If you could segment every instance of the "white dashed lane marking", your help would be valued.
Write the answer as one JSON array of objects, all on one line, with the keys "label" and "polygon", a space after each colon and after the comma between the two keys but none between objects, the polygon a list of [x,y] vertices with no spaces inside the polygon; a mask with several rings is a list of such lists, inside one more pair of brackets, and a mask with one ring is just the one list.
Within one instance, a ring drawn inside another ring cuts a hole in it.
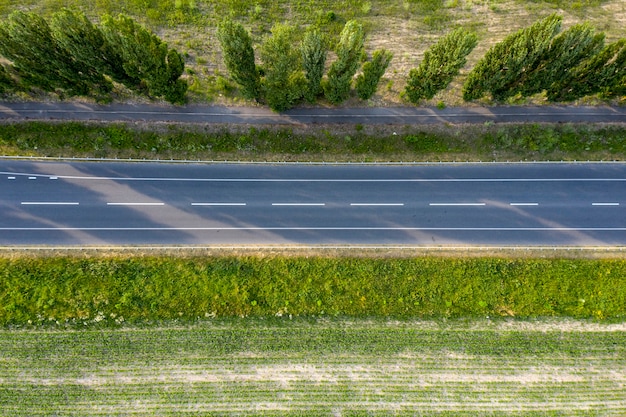
[{"label": "white dashed lane marking", "polygon": [[325,203],[272,203],[272,206],[325,206]]},{"label": "white dashed lane marking", "polygon": [[484,206],[487,204],[485,203],[429,203],[430,206]]},{"label": "white dashed lane marking", "polygon": [[194,206],[246,206],[246,203],[230,203],[210,202],[192,202],[191,205]]},{"label": "white dashed lane marking", "polygon": [[21,202],[21,205],[79,205],[79,202],[39,202],[36,201],[32,202]]},{"label": "white dashed lane marking", "polygon": [[110,206],[163,206],[166,204],[162,202],[108,202],[107,205]]},{"label": "white dashed lane marking", "polygon": [[404,203],[350,203],[350,206],[404,206]]}]

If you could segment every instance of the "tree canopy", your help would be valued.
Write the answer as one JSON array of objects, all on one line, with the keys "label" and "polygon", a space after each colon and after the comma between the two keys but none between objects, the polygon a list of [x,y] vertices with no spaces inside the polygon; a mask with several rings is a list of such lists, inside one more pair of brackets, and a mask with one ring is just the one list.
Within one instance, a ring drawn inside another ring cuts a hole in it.
[{"label": "tree canopy", "polygon": [[418,67],[410,70],[405,91],[408,100],[415,104],[424,99],[432,99],[436,93],[446,88],[466,63],[466,57],[473,50],[477,43],[477,35],[460,28],[450,32],[427,50],[422,61]]},{"label": "tree canopy", "polygon": [[332,103],[337,104],[343,102],[349,97],[352,80],[359,67],[362,54],[364,53],[364,32],[361,24],[354,20],[351,20],[346,23],[341,33],[339,41],[336,48],[337,59],[331,65],[327,74],[327,79],[324,88],[325,97]]},{"label": "tree canopy", "polygon": [[219,24],[217,34],[222,50],[224,62],[231,78],[239,85],[242,94],[246,99],[260,99],[260,78],[258,70],[255,63],[255,57],[250,35],[242,25],[231,20],[225,20]]}]

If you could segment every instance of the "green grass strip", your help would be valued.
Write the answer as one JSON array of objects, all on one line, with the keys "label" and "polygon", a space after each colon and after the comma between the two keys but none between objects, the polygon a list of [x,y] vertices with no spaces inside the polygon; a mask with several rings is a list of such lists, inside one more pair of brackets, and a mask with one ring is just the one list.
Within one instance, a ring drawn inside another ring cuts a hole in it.
[{"label": "green grass strip", "polygon": [[378,161],[553,160],[623,160],[626,153],[626,127],[619,125],[540,124],[508,125],[459,125],[402,127],[398,126],[320,126],[316,129],[275,127],[220,127],[175,125],[145,126],[119,123],[107,124],[68,122],[61,123],[25,122],[0,124],[0,154],[10,155],[77,157],[213,160],[287,161]]},{"label": "green grass strip", "polygon": [[443,258],[431,257],[407,259],[305,258],[304,257],[121,257],[80,259],[73,257],[0,259],[0,325],[34,323],[101,323],[140,322],[179,319],[188,321],[206,317],[266,316],[333,316],[406,318],[410,317],[513,316],[519,317],[550,316],[617,320],[626,314],[626,260],[556,259]]}]

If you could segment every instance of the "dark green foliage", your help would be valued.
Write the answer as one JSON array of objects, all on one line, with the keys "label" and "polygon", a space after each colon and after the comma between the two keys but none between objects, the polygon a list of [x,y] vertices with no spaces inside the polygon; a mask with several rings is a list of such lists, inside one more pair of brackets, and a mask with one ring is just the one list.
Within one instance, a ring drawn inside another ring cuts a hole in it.
[{"label": "dark green foliage", "polygon": [[292,47],[297,28],[290,26],[278,24],[273,27],[271,36],[267,38],[260,49],[260,57],[263,63],[264,76],[262,80],[263,96],[272,109],[278,111],[286,110],[303,97],[307,86],[307,81],[302,70],[302,56],[299,49]]},{"label": "dark green foliage", "polygon": [[538,22],[507,37],[502,41],[493,46],[477,64],[469,74],[463,88],[463,98],[467,101],[478,99],[490,92],[493,100],[502,101],[518,93],[518,80],[523,76],[524,72],[534,68],[539,60],[544,56],[550,45],[552,39],[560,29],[562,17],[554,14]]},{"label": "dark green foliage", "polygon": [[52,318],[62,321],[99,316],[123,316],[126,321],[181,319],[191,320],[210,314],[218,316],[273,316],[279,312],[296,316],[325,314],[358,317],[437,317],[514,315],[518,317],[551,316],[606,319],[626,317],[626,260],[453,258],[427,258],[401,259],[253,257],[193,258],[155,257],[86,259],[59,257],[55,258],[24,258],[0,259],[0,324],[35,322]]},{"label": "dark green foliage", "polygon": [[90,73],[94,79],[94,86],[98,93],[103,94],[109,93],[112,89],[112,83],[105,79],[103,74],[107,74],[113,79],[120,82],[125,81],[125,73],[122,66],[122,59],[107,43],[100,29],[96,26],[82,13],[75,13],[67,9],[63,9],[53,15],[50,24],[55,41],[80,65],[81,71]]},{"label": "dark green foliage", "polygon": [[94,86],[101,86],[103,82],[102,75],[87,68],[83,68],[56,40],[47,22],[37,14],[18,11],[11,13],[0,30],[0,54],[9,59],[25,85],[38,87],[46,91],[60,90],[63,95],[88,95]]},{"label": "dark green foliage", "polygon": [[321,34],[318,31],[312,30],[306,32],[303,40],[301,44],[302,64],[307,82],[307,86],[305,94],[305,99],[311,103],[315,102],[316,98],[322,93],[321,82],[325,68],[325,64],[327,55],[327,51]]},{"label": "dark green foliage", "polygon": [[51,27],[56,40],[61,45],[84,67],[90,68],[108,76],[115,81],[130,86],[138,84],[140,80],[128,76],[124,68],[124,61],[119,51],[113,48],[105,38],[101,29],[95,25],[82,13],[70,11],[66,8],[52,15]]},{"label": "dark green foliage", "polygon": [[249,34],[241,24],[227,20],[219,23],[217,34],[222,49],[223,57],[226,66],[232,79],[240,86],[242,95],[248,99],[260,99],[260,76],[255,64],[254,51],[252,47],[252,41]]},{"label": "dark green foliage", "polygon": [[64,9],[53,15],[50,24],[34,13],[13,12],[0,32],[0,53],[11,61],[15,70],[26,86],[35,86],[47,91],[56,91],[64,95],[93,95],[102,99],[112,91],[112,83],[105,76],[136,90],[143,90],[156,97],[165,97],[168,101],[176,103],[184,102],[188,83],[179,79],[184,69],[183,60],[175,50],[168,50],[167,45],[132,19],[122,15],[115,19],[109,16],[105,17],[101,28],[95,26],[83,14]]},{"label": "dark green foliage", "polygon": [[0,94],[3,94],[14,89],[15,87],[15,83],[10,74],[3,65],[0,65]]},{"label": "dark green foliage", "polygon": [[184,64],[179,54],[174,50],[168,49],[167,44],[163,42],[155,35],[129,17],[120,15],[115,18],[106,15],[103,20],[102,29],[105,37],[110,45],[121,57],[123,61],[123,66],[128,82],[127,87],[135,89],[145,89],[151,95],[155,97],[165,97],[169,102],[179,103],[183,102],[187,86],[186,81],[178,80],[184,69]]},{"label": "dark green foliage", "polygon": [[567,75],[554,83],[547,92],[548,98],[554,101],[565,101],[574,100],[583,96],[598,93],[602,93],[607,96],[613,96],[626,94],[626,39],[622,39],[604,47],[600,52],[587,59],[569,71]]},{"label": "dark green foliage", "polygon": [[553,38],[549,48],[545,52],[536,62],[534,66],[527,69],[518,80],[518,86],[517,91],[523,96],[529,96],[552,88],[553,84],[561,82],[570,76],[570,71],[579,65],[582,61],[594,56],[602,49],[604,41],[604,33],[596,34],[594,29],[587,24],[575,25]]},{"label": "dark green foliage", "polygon": [[405,90],[408,100],[415,104],[424,99],[432,99],[436,93],[446,88],[465,64],[467,55],[473,50],[477,43],[477,36],[460,28],[449,33],[426,51],[423,60],[417,68],[410,71]]},{"label": "dark green foliage", "polygon": [[369,99],[375,93],[382,75],[383,76],[391,61],[393,54],[385,49],[377,50],[373,53],[372,60],[363,64],[363,73],[356,77],[356,91],[358,96],[363,100]]},{"label": "dark green foliage", "polygon": [[359,67],[361,57],[364,51],[364,35],[362,26],[357,21],[352,20],[347,22],[342,31],[340,36],[340,40],[336,48],[337,60],[332,63],[327,74],[327,79],[323,86],[325,95],[328,101],[334,104],[338,104],[346,100],[349,96],[352,79]]}]

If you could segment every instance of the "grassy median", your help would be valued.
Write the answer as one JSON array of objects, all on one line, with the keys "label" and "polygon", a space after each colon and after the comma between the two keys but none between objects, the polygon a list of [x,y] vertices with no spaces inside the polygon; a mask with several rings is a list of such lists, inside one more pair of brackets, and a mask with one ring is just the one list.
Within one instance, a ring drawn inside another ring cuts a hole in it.
[{"label": "grassy median", "polygon": [[431,161],[585,160],[624,160],[626,153],[626,126],[622,124],[503,124],[407,126],[320,125],[296,127],[265,126],[251,127],[245,126],[132,123],[22,122],[0,124],[0,154],[31,156],[161,159],[269,161],[323,161],[328,162]]}]

